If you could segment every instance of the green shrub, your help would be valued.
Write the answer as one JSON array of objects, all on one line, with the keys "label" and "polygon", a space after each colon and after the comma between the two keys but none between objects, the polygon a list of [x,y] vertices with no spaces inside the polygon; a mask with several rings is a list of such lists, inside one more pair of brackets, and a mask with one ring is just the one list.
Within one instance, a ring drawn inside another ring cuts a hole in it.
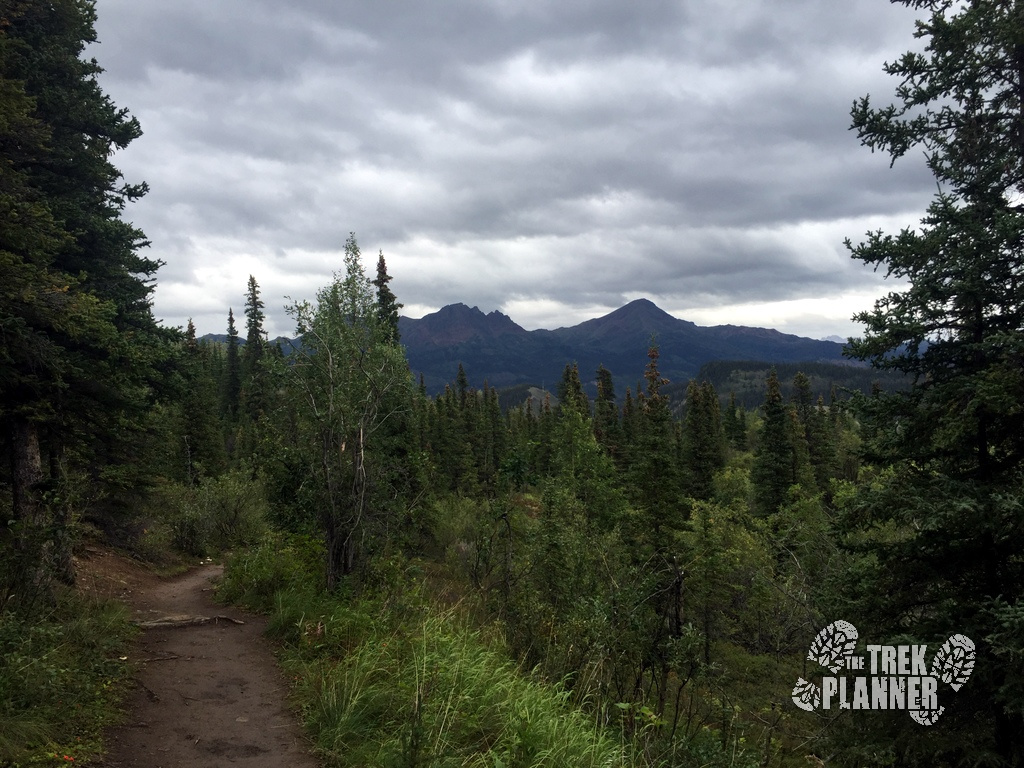
[{"label": "green shrub", "polygon": [[243,605],[254,610],[269,612],[274,609],[278,592],[290,590],[319,592],[324,588],[323,543],[315,537],[294,534],[267,534],[260,543],[231,557],[228,561],[224,576],[218,590],[218,596],[227,602]]},{"label": "green shrub", "polygon": [[204,478],[197,486],[178,484],[167,487],[163,493],[164,521],[169,528],[171,541],[174,547],[185,554],[199,556],[258,543],[267,532],[268,505],[260,482],[253,479],[247,471],[240,469],[215,477]]}]

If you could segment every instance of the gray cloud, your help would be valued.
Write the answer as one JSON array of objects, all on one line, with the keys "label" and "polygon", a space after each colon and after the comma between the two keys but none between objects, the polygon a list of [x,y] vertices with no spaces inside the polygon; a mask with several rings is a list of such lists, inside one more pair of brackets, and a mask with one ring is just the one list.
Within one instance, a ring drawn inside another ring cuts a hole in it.
[{"label": "gray cloud", "polygon": [[[912,45],[912,15],[881,0],[828,4],[816,0],[622,3],[536,0],[454,0],[440,3],[235,0],[140,3],[135,0],[97,0],[99,45],[92,52],[106,69],[101,83],[114,100],[139,117],[146,135],[114,159],[130,180],[147,179],[153,192],[128,213],[153,241],[152,254],[166,261],[156,299],[157,312],[174,325],[194,315],[201,332],[221,330],[228,301],[238,308],[250,271],[262,285],[274,332],[290,332],[282,296],[309,297],[330,278],[349,230],[356,232],[368,258],[383,248],[401,301],[423,312],[454,301],[515,310],[514,319],[529,327],[559,315],[564,326],[643,294],[669,307],[735,310],[735,322],[751,322],[748,304],[880,292],[880,278],[850,260],[841,243],[883,223],[913,225],[934,189],[922,163],[908,158],[889,171],[887,158],[868,153],[848,130],[850,104],[866,92],[887,100],[894,87],[880,67]],[[819,316],[787,329],[816,334],[852,332],[845,303],[836,301],[836,317]]]}]

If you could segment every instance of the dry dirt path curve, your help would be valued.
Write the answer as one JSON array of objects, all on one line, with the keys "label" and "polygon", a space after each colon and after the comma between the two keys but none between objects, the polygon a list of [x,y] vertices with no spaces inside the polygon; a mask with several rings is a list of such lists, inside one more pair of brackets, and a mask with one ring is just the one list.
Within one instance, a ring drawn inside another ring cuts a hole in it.
[{"label": "dry dirt path curve", "polygon": [[226,617],[242,623],[221,619],[198,625],[143,629],[132,650],[140,667],[135,688],[125,703],[128,713],[123,725],[110,729],[107,735],[108,752],[102,765],[112,768],[216,768],[241,762],[254,768],[315,768],[317,761],[311,757],[300,728],[285,704],[287,684],[262,633],[266,619],[212,602],[212,581],[222,573],[221,566],[206,565],[170,580],[144,579],[121,591],[140,623],[166,617]]}]

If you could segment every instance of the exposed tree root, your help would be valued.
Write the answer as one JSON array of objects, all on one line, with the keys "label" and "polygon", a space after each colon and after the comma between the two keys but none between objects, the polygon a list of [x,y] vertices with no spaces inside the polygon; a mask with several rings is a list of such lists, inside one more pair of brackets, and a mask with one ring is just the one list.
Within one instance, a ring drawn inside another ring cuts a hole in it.
[{"label": "exposed tree root", "polygon": [[182,616],[168,616],[152,620],[134,622],[136,626],[145,629],[196,626],[223,621],[241,625],[246,623],[243,621],[222,615],[210,617],[198,616]]}]

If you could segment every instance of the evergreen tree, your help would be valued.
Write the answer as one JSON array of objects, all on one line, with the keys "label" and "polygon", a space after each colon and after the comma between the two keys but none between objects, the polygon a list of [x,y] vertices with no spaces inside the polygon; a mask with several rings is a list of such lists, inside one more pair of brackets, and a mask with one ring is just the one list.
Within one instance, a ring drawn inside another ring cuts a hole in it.
[{"label": "evergreen tree", "polygon": [[968,764],[1017,765],[1024,763],[1024,672],[1019,651],[1024,645],[1024,579],[1021,463],[1024,458],[1024,385],[1020,364],[1024,356],[1024,146],[1024,4],[1018,0],[960,3],[901,0],[928,13],[915,32],[927,45],[884,67],[899,80],[897,103],[877,110],[866,97],[853,105],[853,125],[865,146],[887,151],[895,161],[912,150],[923,152],[939,189],[920,226],[891,236],[877,231],[852,249],[853,256],[901,281],[901,286],[855,318],[866,326],[862,339],[850,343],[852,354],[880,368],[904,372],[914,381],[910,389],[862,400],[870,458],[893,465],[892,473],[863,491],[847,524],[893,534],[868,538],[876,567],[850,581],[863,587],[847,617],[871,623],[872,631],[937,644],[953,633],[963,633],[976,643],[979,657],[970,680],[955,696],[940,686],[946,709],[937,726],[944,735],[937,740],[914,724],[895,723],[872,735],[878,743],[903,745],[899,760],[906,765]]},{"label": "evergreen tree", "polygon": [[460,362],[458,366],[456,381],[458,400],[458,404],[460,411],[464,411],[467,406],[467,401],[469,390],[468,378],[462,363]]},{"label": "evergreen tree", "polygon": [[266,343],[266,336],[263,325],[265,320],[264,303],[261,298],[258,283],[251,274],[248,279],[245,305],[246,327],[246,344],[243,356],[243,364],[245,369],[251,371],[264,352]]},{"label": "evergreen tree", "polygon": [[830,479],[837,476],[838,471],[837,434],[841,427],[831,425],[828,411],[824,403],[823,397],[819,396],[816,405],[809,412],[804,427],[808,448],[810,462],[817,488],[821,491],[827,491]]},{"label": "evergreen tree", "polygon": [[480,420],[480,447],[481,451],[480,470],[480,478],[483,488],[489,495],[493,495],[497,488],[497,476],[503,460],[507,434],[506,422],[502,415],[497,391],[485,381],[482,394]]},{"label": "evergreen tree", "polygon": [[[808,430],[814,408],[809,378],[799,370],[794,376],[794,390],[790,412],[790,442],[793,448],[792,459],[792,483],[799,483],[807,491],[812,493],[818,488],[812,468],[812,453]],[[824,460],[822,456],[817,456],[819,463]]]},{"label": "evergreen tree", "polygon": [[468,459],[467,469],[460,478],[460,491],[468,496],[476,496],[480,491],[484,462],[484,421],[481,411],[482,400],[477,390],[467,387],[463,389],[460,385],[460,396],[458,414],[461,426],[461,441]]},{"label": "evergreen tree", "polygon": [[218,419],[216,418],[215,381],[209,369],[209,358],[207,349],[197,341],[193,322],[190,317],[187,324],[183,365],[184,390],[181,400],[181,423],[180,436],[185,478],[189,483],[196,484],[203,475],[216,475],[222,467],[223,447],[217,434]]},{"label": "evergreen tree", "polygon": [[444,467],[451,476],[451,486],[453,490],[466,496],[473,496],[479,491],[477,453],[475,449],[475,424],[470,406],[475,399],[468,386],[468,380],[460,364],[461,377],[457,382],[458,392],[446,386],[443,416],[448,420],[449,457]]},{"label": "evergreen tree", "polygon": [[551,466],[553,447],[553,436],[556,419],[549,392],[545,392],[545,395],[537,422],[534,441],[533,470],[537,475],[543,476],[549,474]]},{"label": "evergreen tree", "polygon": [[810,385],[810,380],[804,372],[799,371],[794,375],[793,384],[794,390],[792,398],[798,417],[801,423],[805,425],[809,422],[810,414],[813,408],[813,396]]},{"label": "evergreen tree", "polygon": [[896,236],[876,232],[851,250],[854,257],[910,284],[908,290],[894,291],[854,318],[865,324],[865,335],[849,345],[853,355],[883,369],[894,369],[915,378],[915,387],[883,397],[885,408],[900,419],[901,429],[888,431],[877,450],[882,457],[899,456],[984,482],[1015,475],[1024,457],[1024,411],[1006,405],[1024,399],[1024,380],[1017,374],[1024,349],[1024,282],[1019,278],[1024,254],[1024,215],[1019,202],[1024,185],[1024,164],[1021,44],[1018,38],[1024,5],[987,0],[956,11],[944,2],[916,2],[912,5],[932,11],[932,17],[920,23],[918,35],[929,39],[929,54],[909,53],[885,70],[903,80],[898,94],[903,103],[875,110],[866,96],[854,105],[853,124],[865,145],[889,151],[895,161],[913,147],[922,147],[940,188],[919,230],[906,229]]},{"label": "evergreen tree", "polygon": [[570,410],[575,411],[585,417],[589,417],[590,413],[589,401],[583,389],[579,375],[578,364],[566,364],[558,389],[559,409],[560,413]]},{"label": "evergreen tree", "polygon": [[221,412],[229,425],[233,425],[237,419],[241,394],[241,387],[242,379],[239,352],[239,336],[234,322],[233,310],[229,308],[227,331],[226,354],[224,381],[222,391]]},{"label": "evergreen tree", "polygon": [[605,449],[619,467],[623,461],[622,442],[622,431],[611,372],[601,364],[597,372],[597,398],[595,402],[594,427],[595,437],[600,445]]},{"label": "evergreen tree", "polygon": [[159,329],[150,309],[152,278],[160,264],[139,254],[146,238],[120,215],[125,206],[145,193],[145,185],[126,184],[109,158],[140,135],[138,122],[101,92],[97,78],[101,70],[95,60],[82,58],[85,46],[95,41],[93,4],[84,0],[56,0],[46,3],[12,0],[4,5],[0,37],[0,209],[4,223],[0,239],[0,322],[4,329],[0,343],[0,417],[10,459],[15,545],[23,557],[22,574],[44,594],[48,563],[56,563],[55,573],[66,580],[73,577],[67,519],[48,510],[39,492],[62,483],[71,460],[87,471],[107,510],[120,513],[133,507],[129,497],[145,486],[152,464],[147,461],[152,405],[165,386],[159,368],[170,359],[173,333]]},{"label": "evergreen tree", "polygon": [[746,413],[737,404],[734,392],[730,392],[729,404],[723,417],[723,428],[726,438],[734,449],[740,451],[745,451],[747,447],[746,424]]},{"label": "evergreen tree", "polygon": [[391,342],[396,344],[400,341],[399,322],[399,311],[404,305],[398,302],[395,295],[387,285],[393,279],[388,273],[382,250],[379,255],[376,267],[376,277],[373,281],[376,291],[376,308],[378,321],[383,329],[390,337]]},{"label": "evergreen tree", "polygon": [[790,436],[789,441],[792,447],[790,480],[792,484],[799,484],[804,492],[812,495],[817,492],[817,488],[811,462],[810,450],[805,426],[796,407],[788,407],[787,412]]},{"label": "evergreen tree", "polygon": [[770,371],[766,380],[766,393],[762,411],[763,422],[756,449],[751,474],[755,511],[764,516],[772,514],[785,502],[789,488],[795,480],[794,475],[795,453],[792,440],[792,422],[782,397],[780,385],[774,366]]},{"label": "evergreen tree", "polygon": [[634,454],[637,437],[638,423],[637,408],[632,393],[631,388],[627,387],[622,410],[621,428],[622,434],[622,462],[624,467],[630,463]]},{"label": "evergreen tree", "polygon": [[688,384],[685,429],[683,436],[683,460],[687,475],[688,489],[691,496],[698,499],[710,499],[713,493],[713,475],[725,465],[725,449],[718,396],[710,382],[698,383],[693,379]]},{"label": "evergreen tree", "polygon": [[263,375],[260,365],[267,345],[266,334],[263,326],[265,318],[264,304],[260,296],[259,286],[251,274],[248,279],[245,307],[246,325],[246,342],[242,351],[241,366],[241,399],[250,424],[257,422],[266,408]]},{"label": "evergreen tree", "polygon": [[636,503],[645,511],[658,547],[666,545],[660,534],[663,527],[677,528],[682,525],[677,466],[675,459],[675,433],[668,397],[660,391],[669,381],[662,377],[658,369],[659,349],[653,342],[648,351],[649,362],[645,370],[646,387],[639,409],[635,452],[631,458],[630,472]]}]

